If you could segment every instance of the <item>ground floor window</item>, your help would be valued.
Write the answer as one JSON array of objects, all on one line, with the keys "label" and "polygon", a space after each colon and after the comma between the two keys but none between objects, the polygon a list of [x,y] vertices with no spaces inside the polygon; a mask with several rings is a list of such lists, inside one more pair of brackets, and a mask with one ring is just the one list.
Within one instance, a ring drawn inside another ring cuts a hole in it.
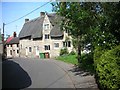
[{"label": "ground floor window", "polygon": [[68,41],[68,47],[71,47],[71,41]]},{"label": "ground floor window", "polygon": [[30,46],[29,48],[29,52],[32,52],[32,48]]},{"label": "ground floor window", "polygon": [[64,41],[63,43],[63,47],[71,47],[71,41]]},{"label": "ground floor window", "polygon": [[19,50],[17,50],[17,53],[19,53]]},{"label": "ground floor window", "polygon": [[56,48],[59,48],[59,43],[54,43],[54,47]]},{"label": "ground floor window", "polygon": [[10,50],[10,55],[12,55],[12,50]]},{"label": "ground floor window", "polygon": [[45,45],[44,48],[45,46],[45,50],[50,50],[50,45]]}]

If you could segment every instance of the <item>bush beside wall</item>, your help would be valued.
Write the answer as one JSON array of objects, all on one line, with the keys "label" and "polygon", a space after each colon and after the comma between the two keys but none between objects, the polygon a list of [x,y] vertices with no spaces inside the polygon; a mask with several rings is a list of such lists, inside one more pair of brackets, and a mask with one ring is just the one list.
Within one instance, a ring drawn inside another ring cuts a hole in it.
[{"label": "bush beside wall", "polygon": [[119,89],[120,87],[120,45],[118,46],[114,49],[110,50],[105,50],[107,51],[102,50],[102,48],[96,48],[94,56],[94,67],[95,65],[97,79],[101,89],[110,89],[114,88],[115,89]]}]

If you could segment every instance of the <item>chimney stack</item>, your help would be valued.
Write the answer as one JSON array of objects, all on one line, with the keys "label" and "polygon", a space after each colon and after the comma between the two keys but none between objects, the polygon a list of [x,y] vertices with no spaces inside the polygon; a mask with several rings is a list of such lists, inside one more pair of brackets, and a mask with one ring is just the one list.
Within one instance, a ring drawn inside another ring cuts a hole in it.
[{"label": "chimney stack", "polygon": [[13,37],[17,37],[15,36],[17,35],[15,31],[13,34]]},{"label": "chimney stack", "polygon": [[29,21],[29,19],[25,19],[25,23]]},{"label": "chimney stack", "polygon": [[41,17],[45,16],[45,12],[40,12],[40,17]]}]

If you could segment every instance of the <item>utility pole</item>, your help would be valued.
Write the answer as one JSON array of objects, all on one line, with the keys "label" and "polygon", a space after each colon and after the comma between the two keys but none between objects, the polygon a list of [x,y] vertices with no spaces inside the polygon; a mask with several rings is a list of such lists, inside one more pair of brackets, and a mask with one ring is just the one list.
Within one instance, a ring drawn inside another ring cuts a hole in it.
[{"label": "utility pole", "polygon": [[2,41],[3,43],[3,52],[2,59],[5,59],[5,48],[4,37],[4,33],[5,23],[3,23],[3,37],[2,35],[3,39]]}]

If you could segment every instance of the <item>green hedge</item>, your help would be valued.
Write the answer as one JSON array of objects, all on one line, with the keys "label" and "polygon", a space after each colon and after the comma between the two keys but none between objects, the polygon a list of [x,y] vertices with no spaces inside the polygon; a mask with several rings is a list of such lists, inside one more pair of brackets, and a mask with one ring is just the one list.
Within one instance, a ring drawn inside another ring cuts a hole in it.
[{"label": "green hedge", "polygon": [[91,53],[83,54],[81,55],[81,59],[80,68],[85,69],[83,70],[88,71],[92,74],[96,71],[94,71],[94,67],[93,63],[94,65],[93,58],[93,53],[89,52]]},{"label": "green hedge", "polygon": [[100,86],[101,89],[110,89],[114,88],[115,89],[119,89],[120,87],[120,45],[118,46],[114,49],[110,50],[105,50],[107,51],[102,50],[102,48],[96,48],[94,54],[95,52],[94,57],[94,63],[96,71],[98,82]]}]

